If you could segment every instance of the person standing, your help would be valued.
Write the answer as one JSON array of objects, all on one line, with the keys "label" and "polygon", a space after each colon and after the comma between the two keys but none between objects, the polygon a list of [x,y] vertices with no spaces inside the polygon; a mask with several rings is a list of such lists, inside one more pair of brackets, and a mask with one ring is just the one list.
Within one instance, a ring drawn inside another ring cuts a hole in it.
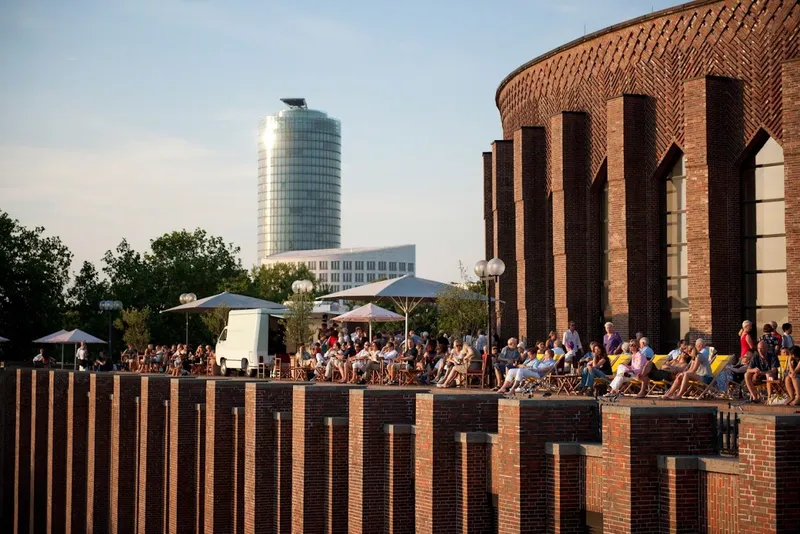
[{"label": "person standing", "polygon": [[613,323],[606,321],[605,326],[606,334],[604,335],[603,342],[606,354],[610,356],[621,353],[622,339],[620,334],[615,331]]},{"label": "person standing", "polygon": [[85,342],[81,342],[76,354],[76,359],[78,366],[78,370],[83,371],[89,371],[89,355],[86,346]]},{"label": "person standing", "polygon": [[564,333],[562,337],[562,345],[565,347],[569,347],[569,343],[572,343],[572,348],[579,357],[582,353],[583,349],[581,342],[580,336],[576,329],[576,325],[575,321],[569,321],[568,329]]}]

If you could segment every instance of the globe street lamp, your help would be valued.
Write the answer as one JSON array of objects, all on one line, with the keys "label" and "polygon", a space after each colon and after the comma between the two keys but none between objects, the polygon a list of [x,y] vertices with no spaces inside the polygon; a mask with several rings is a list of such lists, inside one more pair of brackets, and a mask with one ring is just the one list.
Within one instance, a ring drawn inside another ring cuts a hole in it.
[{"label": "globe street lamp", "polygon": [[108,323],[109,327],[108,340],[108,356],[110,362],[112,358],[111,345],[112,347],[112,313],[115,311],[120,311],[123,307],[122,301],[108,300],[104,300],[99,303],[99,309],[104,312],[108,312]]},{"label": "globe street lamp", "polygon": [[474,271],[480,280],[485,282],[487,302],[488,321],[487,336],[488,340],[486,350],[487,354],[491,354],[490,349],[492,345],[492,312],[490,292],[490,284],[493,280],[496,284],[505,270],[505,263],[499,258],[496,257],[488,261],[484,260],[477,261],[474,267]]},{"label": "globe street lamp", "polygon": [[[179,300],[181,304],[188,304],[197,300],[195,293],[185,293],[180,295]],[[186,311],[186,331],[185,342],[187,346],[186,349],[188,351],[189,322],[189,315]]]},{"label": "globe street lamp", "polygon": [[291,289],[295,293],[310,293],[313,289],[313,283],[309,280],[297,280],[292,283]]}]

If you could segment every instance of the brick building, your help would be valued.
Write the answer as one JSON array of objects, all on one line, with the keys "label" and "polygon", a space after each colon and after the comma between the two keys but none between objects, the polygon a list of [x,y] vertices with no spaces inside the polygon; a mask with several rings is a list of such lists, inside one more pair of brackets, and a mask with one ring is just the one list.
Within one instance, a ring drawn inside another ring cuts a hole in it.
[{"label": "brick building", "polygon": [[504,79],[495,94],[505,137],[483,155],[486,258],[499,256],[508,266],[495,291],[504,304],[498,318],[501,335],[541,339],[551,328],[561,332],[575,319],[585,340],[599,338],[604,320],[611,320],[622,334],[646,331],[653,346],[663,349],[685,336],[710,338],[722,352],[738,350],[736,334],[742,320],[800,322],[800,261],[800,221],[794,214],[800,201],[800,6],[795,0],[699,0],[622,23],[578,39],[524,64]]}]

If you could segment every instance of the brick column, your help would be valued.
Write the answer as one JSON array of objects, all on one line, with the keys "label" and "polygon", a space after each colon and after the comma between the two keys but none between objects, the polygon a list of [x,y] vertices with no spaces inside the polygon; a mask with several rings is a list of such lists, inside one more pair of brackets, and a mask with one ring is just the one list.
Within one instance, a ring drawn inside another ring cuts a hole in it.
[{"label": "brick column", "polygon": [[231,414],[234,422],[233,435],[234,442],[233,447],[233,474],[234,482],[232,489],[234,498],[233,507],[233,534],[243,534],[244,530],[244,485],[245,447],[244,443],[245,435],[245,418],[244,407],[236,407],[231,409]]},{"label": "brick column", "polygon": [[485,252],[485,259],[492,259],[494,252],[493,208],[492,185],[492,152],[482,152],[483,172],[484,208],[483,210],[484,218]]},{"label": "brick column", "polygon": [[552,271],[553,256],[543,255],[553,235],[541,230],[544,226],[550,224],[549,219],[546,167],[546,138],[545,129],[541,127],[522,127],[514,132],[513,145],[514,160],[513,164],[516,241],[517,297],[516,301],[519,324],[519,335],[526,337],[530,344],[547,332],[549,310],[547,299],[543,297],[547,292],[547,274]]},{"label": "brick column", "polygon": [[28,534],[31,529],[29,510],[31,503],[30,497],[31,487],[30,481],[31,471],[30,453],[31,449],[31,419],[30,415],[32,406],[31,370],[26,369],[16,369],[16,402],[14,458],[15,469],[14,482],[14,526],[13,533],[18,534]]},{"label": "brick column", "polygon": [[554,284],[554,300],[557,332],[562,332],[567,329],[569,320],[585,316],[586,283],[585,248],[586,220],[584,214],[588,175],[587,129],[585,113],[563,112],[550,118],[550,186],[552,194],[552,245]]},{"label": "brick column", "polygon": [[205,526],[205,510],[206,496],[205,492],[206,462],[206,403],[199,403],[195,405],[196,421],[196,443],[195,472],[196,488],[194,501],[195,503],[195,527],[194,532],[200,532],[204,530]]},{"label": "brick column", "polygon": [[15,457],[17,380],[16,372],[4,368],[0,373],[0,382],[2,386],[0,390],[0,401],[2,405],[0,412],[0,529],[4,532],[13,532],[14,528],[15,484]]},{"label": "brick column", "polygon": [[112,534],[135,532],[136,513],[137,473],[139,433],[139,407],[137,399],[140,395],[141,376],[134,374],[115,374],[113,378],[114,388],[111,406],[111,426],[110,509],[109,529]]},{"label": "brick column", "polygon": [[321,507],[307,505],[325,492],[325,480],[323,476],[324,463],[323,436],[325,432],[324,417],[348,417],[348,399],[351,390],[362,388],[341,386],[335,387],[326,387],[299,385],[294,387],[292,415],[292,437],[293,443],[292,466],[292,534],[323,532],[325,515]]},{"label": "brick column", "polygon": [[70,373],[66,371],[49,371],[48,427],[47,468],[47,514],[46,523],[48,532],[55,533],[61,533],[66,531],[66,516],[65,512],[66,496],[66,466],[68,459],[66,455],[68,436],[67,415],[68,392],[70,379]]},{"label": "brick column", "polygon": [[800,207],[800,58],[782,63],[782,114],[783,136],[781,145],[784,152],[784,179],[786,248],[787,286],[789,313],[789,321],[795,324],[800,324],[800,223],[794,215]]},{"label": "brick column", "polygon": [[661,532],[666,532],[670,534],[689,534],[699,532],[699,502],[701,498],[699,492],[698,459],[694,456],[658,456],[657,460],[659,471],[659,492],[658,497],[659,521]]},{"label": "brick column", "polygon": [[326,485],[323,498],[323,505],[325,512],[325,523],[323,532],[327,534],[342,534],[348,532],[348,518],[347,514],[348,496],[348,419],[344,417],[324,417],[325,430],[323,447],[325,460],[324,475]]},{"label": "brick column", "polygon": [[65,505],[65,514],[66,520],[65,531],[69,534],[80,534],[86,531],[87,465],[87,458],[88,446],[87,440],[89,395],[90,387],[90,375],[84,372],[68,372],[69,384],[66,405],[66,419],[65,484],[66,488]]},{"label": "brick column", "polygon": [[90,376],[90,388],[88,401],[87,448],[86,502],[86,530],[87,534],[95,533],[100,534],[109,531],[109,515],[111,429],[111,401],[114,385],[112,375],[93,372]]},{"label": "brick column", "polygon": [[233,524],[234,498],[235,484],[233,458],[235,424],[231,412],[232,408],[242,406],[244,402],[244,381],[212,380],[207,382],[206,399],[205,512],[205,533],[229,533]]},{"label": "brick column", "polygon": [[275,502],[277,497],[275,485],[277,460],[276,455],[276,426],[275,413],[290,410],[292,405],[293,384],[255,382],[245,385],[245,410],[244,499],[244,529],[246,534],[267,534],[275,531]]},{"label": "brick column", "polygon": [[384,425],[389,423],[410,424],[414,421],[416,398],[416,392],[402,389],[363,389],[351,391],[349,398],[349,458],[348,531],[352,534],[366,532],[383,531],[386,512],[381,505],[384,501],[386,485],[385,440]]},{"label": "brick column", "polygon": [[[204,441],[201,446],[198,434],[198,420],[204,426],[205,414],[197,409],[197,405],[205,401],[206,385],[204,381],[175,378],[170,380],[169,413],[168,480],[168,503],[179,503],[179,506],[168,506],[168,534],[188,534],[198,531],[197,512],[198,487],[203,477],[198,477],[198,458],[204,456]],[[202,427],[201,437],[204,439],[205,431]]]},{"label": "brick column", "polygon": [[498,257],[504,261],[506,268],[505,273],[495,285],[494,297],[504,302],[494,302],[495,311],[499,309],[497,330],[502,340],[519,334],[519,326],[517,314],[516,233],[514,197],[514,146],[511,140],[497,140],[492,145],[493,162],[492,174],[493,239],[494,251],[493,257]]},{"label": "brick column", "polygon": [[497,398],[493,396],[461,394],[456,395],[421,393],[416,396],[416,431],[414,443],[415,475],[415,531],[422,534],[451,534],[456,532],[456,524],[453,514],[442,514],[441,509],[451,510],[456,501],[457,481],[456,443],[453,438],[455,432],[494,432],[497,427]]},{"label": "brick column", "polygon": [[581,495],[582,465],[581,459],[583,447],[581,443],[546,443],[547,465],[547,499],[553,513],[547,514],[547,532],[557,534],[576,533],[582,533],[586,530],[583,524]]},{"label": "brick column", "polygon": [[[170,397],[170,379],[166,377],[157,377],[145,376],[141,378],[139,447],[138,452],[139,459],[138,482],[137,530],[139,534],[154,533],[163,533],[165,529],[164,518],[164,454],[166,423],[165,413],[169,410],[168,401]],[[183,506],[182,502],[172,503]]]},{"label": "brick column", "polygon": [[386,424],[384,430],[386,443],[387,465],[385,507],[386,513],[386,533],[391,534],[414,534],[415,530],[414,465],[414,425],[394,424]]},{"label": "brick column", "polygon": [[49,371],[42,369],[31,371],[31,409],[30,413],[31,425],[31,431],[29,456],[30,468],[29,519],[32,533],[43,533],[47,531],[47,515],[46,508],[48,475],[47,470],[48,426],[49,391],[50,378]]},{"label": "brick column", "polygon": [[549,442],[574,441],[597,441],[597,403],[592,399],[557,400],[541,399],[515,400],[500,399],[498,411],[498,446],[500,450],[496,467],[498,480],[498,533],[502,534],[526,531],[544,533],[552,506],[547,500],[547,462],[545,444]]},{"label": "brick column", "polygon": [[454,438],[456,445],[456,467],[455,471],[456,479],[456,498],[455,502],[456,512],[455,522],[456,532],[464,534],[491,533],[491,505],[487,488],[487,448],[488,434],[484,432],[457,432]]},{"label": "brick column", "polygon": [[800,499],[800,488],[797,481],[800,477],[800,465],[797,461],[797,452],[800,448],[800,415],[766,415],[745,413],[740,416],[739,445],[739,520],[740,532],[751,532],[761,534],[774,534],[796,532],[800,519],[800,509],[796,506]]},{"label": "brick column", "polygon": [[[740,283],[730,283],[741,279],[741,216],[740,193],[741,174],[737,163],[744,149],[744,131],[741,81],[707,76],[686,81],[684,85],[684,117],[686,169],[687,242],[689,285],[689,299],[692,337],[704,337],[707,343],[712,341],[723,354],[739,350],[738,340],[729,334],[738,330],[742,317],[742,296]],[[723,334],[715,337],[714,332]]]},{"label": "brick column", "polygon": [[275,472],[275,496],[273,514],[275,525],[274,531],[278,534],[289,534],[292,530],[292,462],[293,444],[292,435],[293,431],[292,412],[287,412],[274,412],[276,441],[275,452],[276,463]]},{"label": "brick column", "polygon": [[[603,450],[604,494],[616,497],[605,502],[603,515],[604,531],[622,534],[651,533],[659,529],[658,507],[644,504],[658,502],[658,472],[657,455],[695,455],[712,454],[715,448],[716,430],[716,407],[689,407],[675,406],[653,407],[612,405],[603,407]],[[653,484],[633,484],[632,481],[654,481]],[[643,506],[630,506],[635,501]]]}]

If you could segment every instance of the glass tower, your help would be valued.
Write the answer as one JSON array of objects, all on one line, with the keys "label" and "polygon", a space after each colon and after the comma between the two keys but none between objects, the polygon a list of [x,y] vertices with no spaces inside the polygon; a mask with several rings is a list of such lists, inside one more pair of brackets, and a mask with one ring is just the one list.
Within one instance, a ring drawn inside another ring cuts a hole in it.
[{"label": "glass tower", "polygon": [[340,121],[329,117],[324,112],[307,109],[305,99],[281,99],[290,107],[261,121],[259,137],[259,167],[258,246],[260,258],[287,251],[338,248],[341,244],[341,128]]}]

